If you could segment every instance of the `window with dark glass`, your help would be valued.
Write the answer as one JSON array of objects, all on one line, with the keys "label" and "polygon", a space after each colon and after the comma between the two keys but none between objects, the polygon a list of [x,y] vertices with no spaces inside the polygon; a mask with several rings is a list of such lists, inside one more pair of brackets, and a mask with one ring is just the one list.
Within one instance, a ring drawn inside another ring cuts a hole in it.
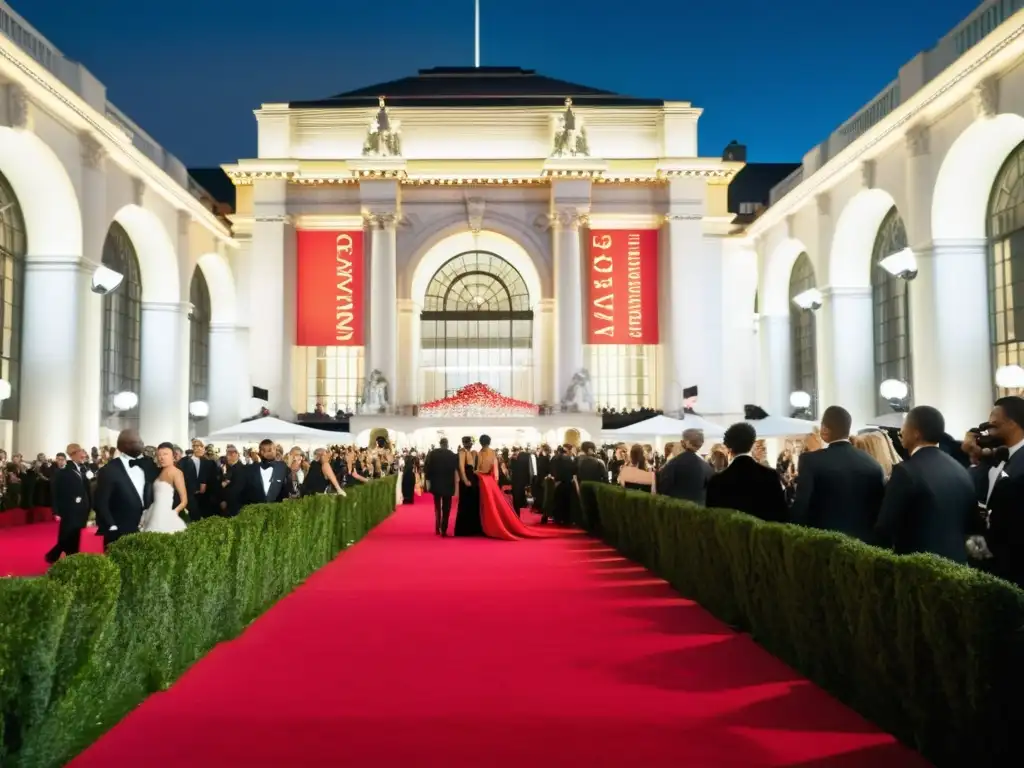
[{"label": "window with dark glass", "polygon": [[811,396],[811,415],[817,415],[817,398],[816,321],[814,312],[802,309],[793,302],[794,298],[806,291],[816,287],[813,265],[807,253],[802,253],[797,259],[792,268],[789,287],[791,339],[791,379],[792,391],[805,391]]},{"label": "window with dark glass", "polygon": [[0,377],[11,384],[11,397],[0,403],[0,419],[18,420],[19,402],[22,302],[26,248],[26,232],[21,208],[13,190],[4,176],[0,173],[0,267],[2,271],[3,302],[0,306],[0,326],[2,333],[0,340]]},{"label": "window with dark glass", "polygon": [[141,358],[142,286],[139,262],[134,245],[122,226],[115,222],[110,225],[101,256],[103,265],[123,275],[123,280],[116,290],[104,296],[102,376],[105,414],[115,422],[111,427],[120,429],[137,425],[137,407],[128,413],[115,413],[112,404],[113,397],[120,392],[131,392],[141,399]]},{"label": "window with dark glass", "polygon": [[192,307],[189,317],[190,341],[190,379],[189,402],[208,401],[209,377],[209,343],[211,312],[211,301],[207,283],[201,269],[197,266],[192,277],[190,289],[190,300]]},{"label": "window with dark glass", "polygon": [[[1017,312],[1018,303],[1024,308],[1024,144],[1020,144],[1009,156],[996,177],[989,203],[987,229],[989,244],[989,304],[993,370],[1010,365],[1024,365],[1024,311]],[[1005,391],[997,391],[998,395],[1011,394]]]},{"label": "window with dark glass", "polygon": [[873,306],[875,393],[879,407],[878,414],[889,412],[889,404],[879,393],[879,387],[884,380],[893,379],[911,383],[910,331],[908,281],[893,275],[879,264],[882,260],[909,247],[904,223],[898,211],[894,205],[882,221],[873,246],[871,277]]}]

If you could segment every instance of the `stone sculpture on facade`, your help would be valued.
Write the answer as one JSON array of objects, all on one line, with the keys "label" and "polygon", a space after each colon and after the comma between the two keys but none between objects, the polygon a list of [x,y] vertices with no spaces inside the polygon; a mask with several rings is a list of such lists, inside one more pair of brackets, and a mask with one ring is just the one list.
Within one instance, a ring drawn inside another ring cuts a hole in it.
[{"label": "stone sculpture on facade", "polygon": [[572,107],[572,99],[568,97],[565,101],[565,111],[559,118],[559,126],[555,133],[552,158],[576,157],[589,157],[590,154],[586,131],[582,121],[575,114]]},{"label": "stone sculpture on facade", "polygon": [[377,114],[371,123],[364,143],[362,153],[364,157],[401,157],[401,122],[396,120],[392,121],[385,103],[385,99],[382,95],[379,99],[379,108]]},{"label": "stone sculpture on facade", "polygon": [[374,369],[368,376],[364,387],[362,409],[363,414],[377,414],[386,412],[389,405],[389,385],[387,380],[380,370]]},{"label": "stone sculpture on facade", "polygon": [[584,368],[577,371],[573,376],[572,380],[567,388],[561,403],[563,410],[571,412],[581,412],[592,411],[594,407],[594,401],[589,371]]}]

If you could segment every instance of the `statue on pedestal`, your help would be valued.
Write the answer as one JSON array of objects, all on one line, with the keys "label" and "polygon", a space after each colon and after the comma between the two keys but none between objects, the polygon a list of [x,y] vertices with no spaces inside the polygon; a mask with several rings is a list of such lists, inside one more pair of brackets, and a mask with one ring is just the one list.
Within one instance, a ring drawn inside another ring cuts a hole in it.
[{"label": "statue on pedestal", "polygon": [[584,368],[575,372],[561,402],[562,409],[571,412],[579,412],[592,411],[594,407],[594,402],[589,371]]},{"label": "statue on pedestal", "polygon": [[380,370],[374,369],[368,376],[364,387],[362,409],[363,414],[376,414],[386,412],[389,404],[389,383]]},{"label": "statue on pedestal", "polygon": [[573,110],[571,97],[565,99],[565,111],[559,118],[559,126],[555,133],[553,149],[551,157],[555,158],[574,157],[590,157],[590,152],[585,129],[581,120],[577,118]]},{"label": "statue on pedestal", "polygon": [[382,95],[379,99],[379,109],[368,130],[367,136],[364,142],[362,153],[364,157],[401,157],[401,122],[391,120],[385,103],[385,99]]}]

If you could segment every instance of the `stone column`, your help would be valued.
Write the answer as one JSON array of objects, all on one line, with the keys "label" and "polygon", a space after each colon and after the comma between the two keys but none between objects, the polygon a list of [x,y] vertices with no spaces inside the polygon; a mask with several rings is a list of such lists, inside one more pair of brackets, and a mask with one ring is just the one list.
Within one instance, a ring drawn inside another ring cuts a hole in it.
[{"label": "stone column", "polygon": [[80,351],[80,366],[76,372],[79,418],[76,441],[87,447],[99,445],[103,412],[102,359],[104,342],[103,335],[103,297],[91,292],[91,270],[101,264],[103,248],[109,228],[109,214],[107,210],[106,151],[92,135],[84,130],[79,136],[82,161],[82,189],[80,197],[83,225],[83,255],[88,273],[83,281],[79,323],[81,328]]},{"label": "stone column", "polygon": [[210,433],[232,425],[240,420],[238,387],[235,385],[243,368],[238,352],[239,348],[238,338],[235,326],[212,324],[209,330],[209,379],[208,396],[209,414],[207,428]]},{"label": "stone column", "polygon": [[419,396],[421,377],[420,371],[421,339],[421,329],[420,316],[422,309],[417,303],[410,299],[397,300],[398,332],[398,346],[403,352],[403,360],[410,366],[403,370],[395,386],[395,398],[397,402],[409,405],[418,404],[421,400]]},{"label": "stone column", "polygon": [[554,370],[555,322],[555,301],[551,299],[541,299],[534,305],[533,336],[533,402],[540,404],[553,405],[557,403],[560,395],[556,393],[553,386],[555,377]]},{"label": "stone column", "polygon": [[24,279],[20,378],[11,383],[20,401],[15,447],[28,458],[42,451],[49,455],[64,450],[67,444],[81,441],[79,411],[82,402],[77,373],[81,368],[85,343],[82,319],[92,271],[77,255],[57,256],[37,256],[30,253],[26,261]]},{"label": "stone column", "polygon": [[988,294],[988,245],[985,239],[936,241],[927,246],[914,249],[918,266],[918,275],[910,284],[911,345],[915,404],[936,406],[945,416],[947,431],[956,437],[985,419],[991,407],[995,387],[991,359]]},{"label": "stone column", "polygon": [[580,225],[586,221],[586,213],[574,208],[564,208],[556,211],[553,217],[556,320],[555,345],[555,379],[554,396],[557,402],[563,397],[575,373],[584,367],[583,297]]},{"label": "stone column", "polygon": [[874,378],[874,339],[870,330],[873,326],[872,291],[870,287],[827,287],[822,290],[823,304],[816,314],[818,341],[818,370],[829,374],[821,377],[819,413],[832,404],[842,406],[852,414],[854,425],[862,425],[875,416],[877,397]]},{"label": "stone column", "polygon": [[[139,396],[139,427],[142,439],[149,446],[168,440],[183,446],[189,437],[188,405],[189,313],[192,306],[188,303],[172,303],[144,302],[142,306],[141,338],[141,390]],[[182,376],[183,365],[187,375]]]},{"label": "stone column", "polygon": [[397,214],[390,212],[366,214],[366,221],[371,233],[370,276],[369,287],[370,309],[369,346],[367,357],[366,373],[377,370],[381,371],[389,384],[390,405],[394,407],[398,402],[396,390],[398,367],[397,254],[396,232]]},{"label": "stone column", "polygon": [[791,392],[791,341],[790,316],[786,315],[763,315],[759,318],[760,364],[767,390],[762,396],[765,400],[758,404],[772,415],[790,416],[791,408],[789,400]]}]

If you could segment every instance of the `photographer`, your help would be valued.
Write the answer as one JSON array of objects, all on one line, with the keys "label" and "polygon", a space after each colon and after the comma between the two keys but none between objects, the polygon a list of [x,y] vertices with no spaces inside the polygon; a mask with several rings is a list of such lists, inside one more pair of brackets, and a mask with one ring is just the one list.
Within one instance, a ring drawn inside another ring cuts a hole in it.
[{"label": "photographer", "polygon": [[985,541],[992,556],[991,572],[1024,588],[1024,452],[1019,450],[1024,444],[1024,398],[1013,396],[997,399],[988,422],[977,441],[982,451],[983,463],[988,463],[987,510],[987,527]]}]

